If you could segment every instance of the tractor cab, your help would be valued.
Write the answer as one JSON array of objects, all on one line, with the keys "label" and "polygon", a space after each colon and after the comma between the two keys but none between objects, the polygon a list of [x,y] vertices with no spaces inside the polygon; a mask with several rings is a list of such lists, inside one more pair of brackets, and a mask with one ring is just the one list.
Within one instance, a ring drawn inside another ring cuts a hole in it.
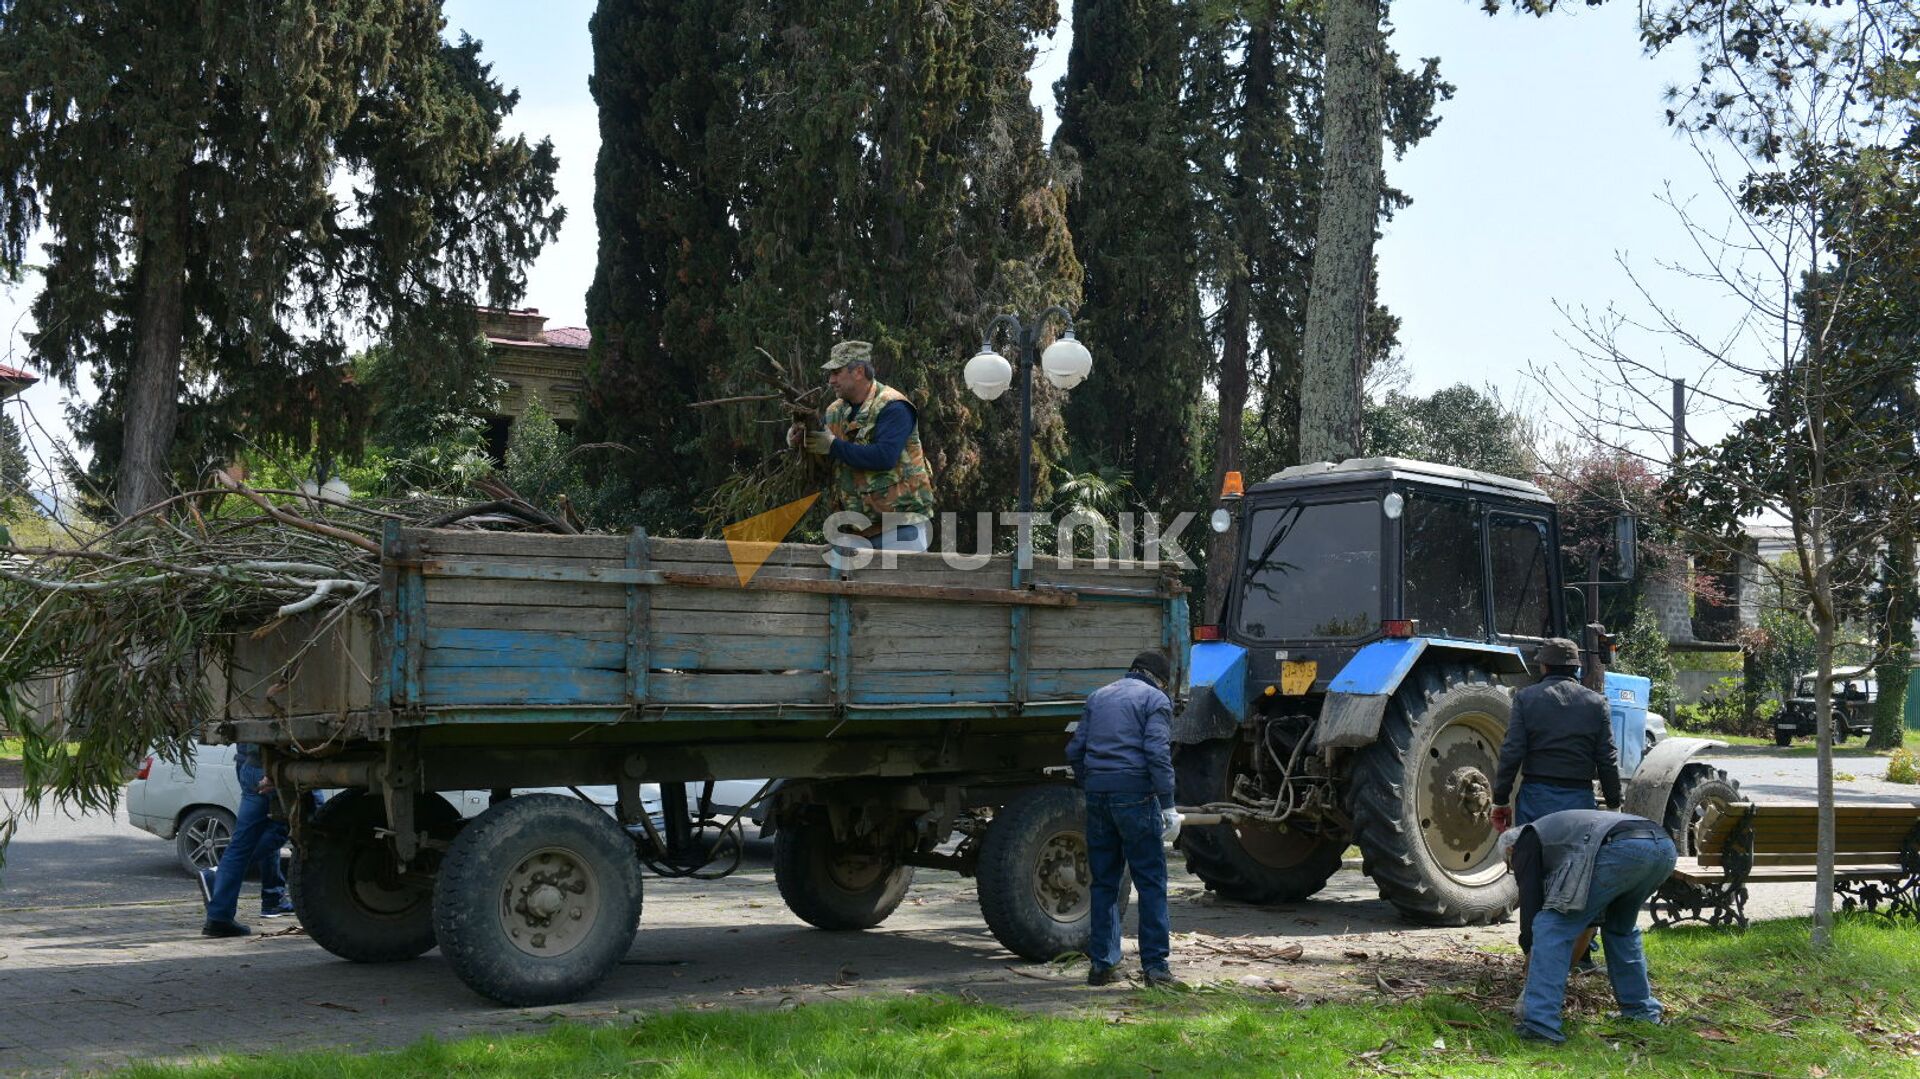
[{"label": "tractor cab", "polygon": [[1247,647],[1251,681],[1291,695],[1322,693],[1359,650],[1382,639],[1421,639],[1492,656],[1503,673],[1525,674],[1514,649],[1529,653],[1544,638],[1568,633],[1562,593],[1555,506],[1545,492],[1530,483],[1461,468],[1388,457],[1288,468],[1247,491],[1239,508],[1240,538],[1237,571],[1214,635]]}]

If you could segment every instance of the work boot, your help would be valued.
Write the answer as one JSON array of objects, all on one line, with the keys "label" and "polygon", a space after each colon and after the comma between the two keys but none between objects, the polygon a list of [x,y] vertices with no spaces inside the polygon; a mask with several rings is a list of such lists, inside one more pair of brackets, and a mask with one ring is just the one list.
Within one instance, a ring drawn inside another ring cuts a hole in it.
[{"label": "work boot", "polygon": [[247,936],[252,932],[250,928],[232,921],[217,921],[209,920],[203,926],[201,931],[203,936],[213,938],[231,938]]},{"label": "work boot", "polygon": [[1143,975],[1146,985],[1151,988],[1157,988],[1173,990],[1183,990],[1188,988],[1185,983],[1174,977],[1168,968],[1143,970]]},{"label": "work boot", "polygon": [[1112,984],[1119,979],[1114,967],[1095,964],[1090,967],[1087,979],[1088,986],[1104,986]]}]

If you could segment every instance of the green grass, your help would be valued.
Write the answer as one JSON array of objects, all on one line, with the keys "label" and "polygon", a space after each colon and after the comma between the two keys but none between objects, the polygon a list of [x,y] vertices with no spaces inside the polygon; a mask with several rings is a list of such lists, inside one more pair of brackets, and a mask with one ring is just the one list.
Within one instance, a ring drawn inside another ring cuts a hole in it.
[{"label": "green grass", "polygon": [[557,1025],[536,1034],[484,1036],[453,1042],[423,1041],[401,1051],[368,1055],[339,1052],[225,1058],[179,1067],[143,1065],[118,1074],[124,1079],[433,1077],[654,1075],[679,1077],[816,1076],[1186,1076],[1366,1075],[1485,1076],[1920,1075],[1920,929],[1854,919],[1841,923],[1829,954],[1812,953],[1804,922],[1763,923],[1746,933],[1684,929],[1648,935],[1650,962],[1671,1022],[1664,1027],[1611,1023],[1600,1016],[1605,981],[1581,978],[1567,1046],[1547,1047],[1515,1040],[1506,1011],[1515,964],[1459,961],[1454,980],[1429,959],[1409,971],[1433,990],[1420,999],[1303,1006],[1280,998],[1211,989],[1184,994],[1091,995],[1082,1015],[1030,1014],[948,998],[887,996],[777,1010],[678,1011],[605,1026]]},{"label": "green grass", "polygon": [[[1789,747],[1776,747],[1771,737],[1764,737],[1675,730],[1671,731],[1674,737],[1701,737],[1725,742],[1735,746],[1765,747],[1773,752],[1768,755],[1796,757],[1813,757],[1817,751],[1813,738],[1797,736]],[[1836,745],[1834,751],[1835,757],[1887,757],[1892,750],[1869,750],[1864,748],[1864,736],[1857,736],[1843,745]],[[1903,746],[1911,751],[1920,752],[1920,730],[1909,728],[1904,733]]]}]

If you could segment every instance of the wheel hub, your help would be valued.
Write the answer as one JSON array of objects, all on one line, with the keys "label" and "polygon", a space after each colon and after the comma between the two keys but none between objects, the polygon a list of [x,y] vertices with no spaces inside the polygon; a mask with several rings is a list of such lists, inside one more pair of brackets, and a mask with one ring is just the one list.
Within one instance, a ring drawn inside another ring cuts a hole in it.
[{"label": "wheel hub", "polygon": [[1505,869],[1494,855],[1498,840],[1489,825],[1492,802],[1492,786],[1489,776],[1496,770],[1501,733],[1498,721],[1482,712],[1461,713],[1434,735],[1425,752],[1416,788],[1421,835],[1434,862],[1451,876],[1465,883],[1479,884],[1498,876]]},{"label": "wheel hub", "polygon": [[601,907],[602,890],[588,862],[570,849],[551,847],[531,853],[509,872],[504,883],[498,916],[501,929],[516,948],[527,954],[543,958],[562,955],[576,947],[594,927]]},{"label": "wheel hub", "polygon": [[1091,908],[1091,873],[1084,836],[1076,832],[1060,832],[1049,838],[1042,846],[1034,869],[1034,894],[1039,907],[1051,918],[1058,922],[1071,923],[1086,917]]}]

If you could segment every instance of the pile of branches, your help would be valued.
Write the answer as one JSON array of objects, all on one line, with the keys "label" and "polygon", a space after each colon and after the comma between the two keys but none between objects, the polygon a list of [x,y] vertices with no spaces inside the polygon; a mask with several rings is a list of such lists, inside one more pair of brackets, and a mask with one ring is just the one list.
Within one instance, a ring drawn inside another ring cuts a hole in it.
[{"label": "pile of branches", "polygon": [[378,503],[320,498],[313,492],[255,490],[222,472],[211,489],[180,495],[69,547],[0,547],[0,724],[23,739],[24,803],[0,808],[0,846],[23,814],[45,801],[82,810],[111,809],[133,765],[149,752],[176,764],[189,754],[204,726],[219,716],[205,676],[243,634],[262,635],[297,617],[313,620],[309,640],[320,641],[337,622],[377,602],[382,531],[389,520],[422,527],[490,524],[523,530],[576,532],[573,522],[552,517],[497,484],[482,489],[492,500],[475,506],[437,497]]}]

